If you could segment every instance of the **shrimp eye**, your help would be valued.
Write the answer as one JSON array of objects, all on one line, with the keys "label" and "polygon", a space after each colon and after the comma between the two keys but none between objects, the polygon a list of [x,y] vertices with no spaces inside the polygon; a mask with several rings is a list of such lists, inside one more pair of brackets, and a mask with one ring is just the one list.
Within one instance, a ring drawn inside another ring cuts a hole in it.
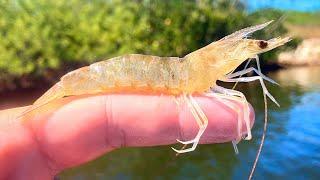
[{"label": "shrimp eye", "polygon": [[267,47],[268,46],[268,42],[266,41],[259,41],[258,44],[261,49],[263,49]]}]

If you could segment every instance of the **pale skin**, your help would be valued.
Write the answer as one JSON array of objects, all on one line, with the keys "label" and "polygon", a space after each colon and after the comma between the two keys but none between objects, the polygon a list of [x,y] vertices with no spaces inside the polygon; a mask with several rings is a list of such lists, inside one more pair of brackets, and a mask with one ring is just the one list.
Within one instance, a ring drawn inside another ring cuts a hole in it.
[{"label": "pale skin", "polygon": [[[174,144],[177,138],[187,140],[195,136],[198,131],[198,126],[188,108],[182,104],[178,107],[172,96],[151,96],[114,94],[112,95],[77,96],[60,99],[40,109],[36,115],[26,116],[27,119],[14,119],[18,114],[24,111],[27,107],[22,107],[0,111],[0,179],[51,179],[63,170],[83,164],[113,150],[123,147],[138,147]],[[229,142],[238,136],[237,128],[239,120],[238,114],[216,97],[196,96],[194,98],[208,118],[208,125],[200,140],[201,144]],[[229,106],[234,106],[244,110],[244,106],[239,101],[227,100]],[[250,114],[251,126],[255,115],[250,107]],[[246,133],[246,128],[243,122],[242,133]]]}]

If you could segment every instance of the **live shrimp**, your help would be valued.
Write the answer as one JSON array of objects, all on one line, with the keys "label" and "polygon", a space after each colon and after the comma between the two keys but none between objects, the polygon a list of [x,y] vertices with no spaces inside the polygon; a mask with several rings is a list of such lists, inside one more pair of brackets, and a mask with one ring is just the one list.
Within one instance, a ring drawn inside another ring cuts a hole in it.
[{"label": "live shrimp", "polygon": [[[268,96],[272,101],[278,104],[275,99],[268,91],[263,80],[276,83],[261,73],[261,71],[251,67],[237,72],[233,72],[241,63],[248,59],[253,58],[257,59],[258,54],[268,51],[284,44],[291,40],[288,37],[284,38],[280,37],[268,40],[261,40],[249,39],[248,36],[254,32],[263,29],[273,21],[246,28],[238,31],[191,53],[182,58],[176,57],[161,57],[148,55],[132,54],[117,57],[95,63],[68,73],[62,77],[58,83],[57,83],[42,96],[34,102],[33,106],[24,114],[34,110],[39,107],[62,97],[86,94],[107,93],[123,93],[121,92],[148,94],[149,93],[157,93],[178,96],[182,96],[198,124],[199,128],[198,133],[193,140],[186,141],[176,140],[183,144],[193,144],[190,148],[178,150],[173,148],[177,153],[185,153],[195,150],[198,143],[208,124],[208,119],[197,102],[193,97],[194,94],[199,94],[216,97],[237,113],[239,117],[243,118],[247,129],[247,140],[252,139],[249,115],[249,105],[244,95],[238,91],[224,88],[215,84],[218,80],[226,82],[244,82],[259,81],[262,87],[264,95]],[[233,99],[242,102],[244,111],[241,111],[239,107],[234,106],[223,99]],[[238,123],[238,129],[239,137],[233,141],[234,145],[242,138],[241,129],[242,125]],[[247,77],[238,77],[253,71],[259,76]]]}]

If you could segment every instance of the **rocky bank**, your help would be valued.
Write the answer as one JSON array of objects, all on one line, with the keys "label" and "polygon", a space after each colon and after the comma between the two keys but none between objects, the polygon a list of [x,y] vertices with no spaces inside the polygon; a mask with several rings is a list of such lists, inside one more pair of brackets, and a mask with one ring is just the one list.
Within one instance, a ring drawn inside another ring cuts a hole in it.
[{"label": "rocky bank", "polygon": [[309,39],[305,39],[296,49],[292,51],[284,52],[280,53],[278,58],[278,62],[280,65],[289,66],[313,65],[320,65],[320,38],[311,38]]}]

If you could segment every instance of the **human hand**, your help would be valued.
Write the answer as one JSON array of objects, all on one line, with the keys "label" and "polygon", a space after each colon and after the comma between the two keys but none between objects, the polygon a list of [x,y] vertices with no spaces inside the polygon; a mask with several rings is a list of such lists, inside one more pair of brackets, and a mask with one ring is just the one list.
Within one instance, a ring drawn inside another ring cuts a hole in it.
[{"label": "human hand", "polygon": [[[78,96],[64,98],[44,106],[20,119],[15,118],[29,107],[24,107],[0,111],[0,179],[51,179],[62,170],[85,163],[115,149],[123,147],[138,147],[164,145],[176,143],[176,139],[185,140],[193,139],[199,128],[186,105],[177,105],[172,96],[111,95],[97,95],[95,96]],[[209,120],[208,126],[199,143],[219,143],[231,141],[237,137],[237,114],[221,103],[218,99],[200,96],[195,98],[202,108]],[[252,124],[254,117],[253,110],[251,109],[250,117]],[[239,102],[229,101],[240,108]],[[243,127],[241,131],[245,132],[247,128]]]}]

